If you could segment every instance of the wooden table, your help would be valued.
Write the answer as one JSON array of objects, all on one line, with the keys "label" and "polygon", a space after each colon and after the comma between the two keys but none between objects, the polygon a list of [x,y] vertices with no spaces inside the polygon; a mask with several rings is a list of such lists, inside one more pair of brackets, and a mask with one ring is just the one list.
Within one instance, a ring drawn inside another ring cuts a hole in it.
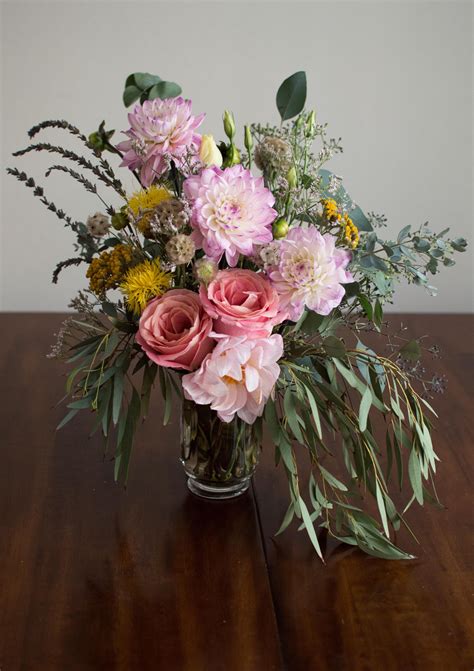
[{"label": "wooden table", "polygon": [[437,488],[447,510],[413,507],[408,518],[422,542],[421,548],[404,536],[399,543],[419,557],[411,562],[386,562],[329,541],[326,546],[327,565],[321,565],[305,535],[293,529],[273,539],[287,505],[287,486],[283,473],[274,469],[271,444],[267,444],[251,491],[240,500],[219,503],[200,501],[188,493],[178,458],[178,426],[161,427],[160,410],[145,423],[136,442],[128,489],[114,485],[110,459],[102,457],[99,438],[88,439],[89,417],[79,417],[57,434],[54,429],[64,410],[53,407],[63,394],[64,368],[45,357],[62,317],[58,315],[1,315],[1,394],[0,547],[0,671],[167,670],[172,671],[369,670],[467,671],[473,668],[472,585],[472,515],[470,501],[472,482],[472,319],[467,316],[411,316],[404,318],[414,336],[431,333],[444,352],[444,358],[434,364],[449,377],[448,393],[435,401],[441,415],[435,440],[441,459]]}]

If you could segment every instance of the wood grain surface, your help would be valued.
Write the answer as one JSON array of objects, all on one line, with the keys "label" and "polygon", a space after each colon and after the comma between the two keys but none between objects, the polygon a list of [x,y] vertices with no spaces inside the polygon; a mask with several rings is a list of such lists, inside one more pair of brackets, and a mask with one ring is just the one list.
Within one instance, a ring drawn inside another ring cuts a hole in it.
[{"label": "wood grain surface", "polygon": [[0,361],[1,398],[0,409],[0,671],[138,670],[201,671],[331,670],[344,671],[414,670],[469,671],[474,667],[472,590],[472,376],[472,318],[465,316],[390,316],[394,324],[405,320],[414,336],[431,333],[445,356],[433,366],[449,378],[448,393],[435,401],[441,417],[437,425],[436,447],[441,459],[437,486],[446,510],[413,507],[408,519],[422,544],[418,547],[410,537],[400,535],[399,542],[418,557],[412,562],[383,562],[319,536],[326,550],[326,565],[321,565],[305,535],[293,529],[273,538],[288,504],[285,475],[273,466],[273,446],[267,441],[251,491],[239,500],[221,503],[200,501],[188,493],[179,458],[177,421],[163,429],[158,394],[154,396],[156,411],[139,430],[127,490],[114,484],[110,455],[104,458],[99,437],[88,438],[91,417],[79,416],[58,433],[54,428],[64,413],[54,405],[62,397],[66,371],[60,363],[44,358],[63,317],[59,315],[0,314],[2,349]]}]

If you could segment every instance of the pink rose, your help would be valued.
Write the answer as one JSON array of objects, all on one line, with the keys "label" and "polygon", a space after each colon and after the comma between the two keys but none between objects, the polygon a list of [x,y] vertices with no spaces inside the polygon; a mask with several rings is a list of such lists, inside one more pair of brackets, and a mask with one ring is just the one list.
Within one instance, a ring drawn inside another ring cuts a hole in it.
[{"label": "pink rose", "polygon": [[239,269],[220,270],[207,288],[201,284],[200,295],[203,307],[210,317],[214,318],[214,332],[231,336],[245,336],[249,338],[264,338],[270,334],[274,325],[283,321],[284,315],[279,314],[279,301],[277,292],[266,277],[251,270]]},{"label": "pink rose", "polygon": [[199,367],[203,359],[213,348],[216,342],[208,336],[212,328],[212,320],[204,310],[198,294],[186,289],[172,289],[161,297],[151,300],[143,312],[139,324],[139,331],[136,336],[137,341],[151,360],[161,366],[192,371]]}]

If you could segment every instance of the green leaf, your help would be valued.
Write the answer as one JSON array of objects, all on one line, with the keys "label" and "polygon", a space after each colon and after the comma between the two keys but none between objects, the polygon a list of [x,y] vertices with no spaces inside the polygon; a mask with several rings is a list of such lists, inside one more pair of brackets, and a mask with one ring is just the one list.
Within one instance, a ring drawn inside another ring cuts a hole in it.
[{"label": "green leaf", "polygon": [[346,355],[346,349],[344,344],[341,339],[340,339],[335,336],[331,335],[324,338],[323,342],[323,346],[325,350],[327,355],[331,357],[342,358]]},{"label": "green leaf", "polygon": [[124,374],[122,369],[118,369],[114,376],[113,396],[112,413],[112,420],[114,425],[117,425],[118,420],[120,415],[123,393]]},{"label": "green leaf", "polygon": [[369,320],[372,320],[373,314],[373,309],[369,299],[364,295],[360,294],[358,297],[359,302],[366,316]]},{"label": "green leaf", "polygon": [[281,534],[289,525],[293,519],[295,513],[295,509],[293,501],[292,501],[289,506],[279,529],[278,530],[275,534],[275,536],[277,536]]},{"label": "green leaf", "polygon": [[136,86],[143,91],[161,82],[161,78],[159,76],[153,75],[149,73],[134,73],[132,76],[134,80]]},{"label": "green leaf", "polygon": [[176,97],[180,95],[182,91],[181,87],[177,84],[173,82],[164,81],[160,81],[160,82],[151,87],[148,93],[148,99],[151,100],[158,98],[164,99],[169,98]]},{"label": "green leaf", "polygon": [[316,428],[319,439],[322,440],[322,431],[320,419],[316,401],[312,393],[308,387],[304,385],[305,390],[307,395],[311,410],[313,418],[314,423]]},{"label": "green leaf", "polygon": [[293,434],[296,439],[299,443],[304,444],[304,440],[299,423],[297,414],[296,409],[295,397],[289,386],[285,392],[284,401],[284,408],[287,420]]},{"label": "green leaf", "polygon": [[415,361],[419,359],[421,355],[421,348],[419,342],[416,340],[411,340],[400,348],[399,353],[403,358],[413,361]]},{"label": "green leaf", "polygon": [[56,428],[56,430],[58,430],[65,426],[79,411],[79,409],[71,409],[65,416],[61,421]]},{"label": "green leaf", "polygon": [[295,73],[283,81],[278,90],[276,97],[276,102],[282,121],[285,121],[294,117],[300,113],[303,109],[305,104],[307,91],[306,74],[303,70]]},{"label": "green leaf", "polygon": [[389,537],[389,533],[387,516],[386,511],[383,494],[379,485],[378,480],[376,480],[376,498],[379,511],[385,533],[388,539]]},{"label": "green leaf", "polygon": [[306,505],[303,499],[300,496],[298,500],[303,520],[306,529],[309,537],[318,555],[324,563],[324,561],[319,542],[309,513]]},{"label": "green leaf", "polygon": [[407,238],[409,233],[411,229],[411,225],[407,225],[400,231],[397,238],[397,242],[400,243],[405,239]]},{"label": "green leaf", "polygon": [[421,505],[423,505],[423,493],[422,482],[421,469],[419,457],[416,450],[412,448],[410,455],[408,465],[408,470],[410,482],[417,501]]},{"label": "green leaf", "polygon": [[316,333],[321,325],[325,318],[324,316],[317,313],[313,311],[306,311],[303,315],[304,319],[299,321],[301,329],[304,333],[311,334]]},{"label": "green leaf", "polygon": [[367,422],[368,416],[372,402],[372,394],[370,389],[367,387],[363,394],[360,405],[359,410],[359,427],[362,433],[366,430],[367,426]]},{"label": "green leaf", "polygon": [[373,318],[374,324],[378,327],[380,327],[382,323],[383,317],[383,309],[381,304],[378,298],[375,302],[373,313]]},{"label": "green leaf", "polygon": [[347,487],[321,465],[319,465],[320,472],[328,484],[337,489],[341,491],[348,491]]},{"label": "green leaf", "polygon": [[125,483],[128,475],[128,471],[134,435],[140,412],[140,398],[134,386],[132,389],[132,397],[128,409],[125,422],[119,425],[118,437],[117,438],[118,442],[115,460],[114,474],[116,480],[122,479]]},{"label": "green leaf", "polygon": [[293,453],[291,444],[287,438],[286,434],[282,434],[278,447],[279,452],[285,465],[287,469],[290,473],[294,474],[296,473],[296,469],[293,457]]},{"label": "green leaf", "polygon": [[124,89],[123,96],[123,102],[125,107],[129,107],[133,103],[139,99],[142,93],[141,89],[137,88],[138,87],[131,85],[133,86],[128,86]]}]

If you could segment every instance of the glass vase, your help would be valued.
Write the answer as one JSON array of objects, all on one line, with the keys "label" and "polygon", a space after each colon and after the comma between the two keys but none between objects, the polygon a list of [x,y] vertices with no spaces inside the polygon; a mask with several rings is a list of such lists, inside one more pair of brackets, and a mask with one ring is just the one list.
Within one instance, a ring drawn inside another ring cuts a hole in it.
[{"label": "glass vase", "polygon": [[198,405],[191,401],[183,400],[181,417],[181,460],[188,479],[188,487],[193,494],[208,499],[228,499],[242,495],[248,488],[257,464],[261,447],[261,418],[250,426],[236,416],[230,423],[222,422],[209,406]]}]

